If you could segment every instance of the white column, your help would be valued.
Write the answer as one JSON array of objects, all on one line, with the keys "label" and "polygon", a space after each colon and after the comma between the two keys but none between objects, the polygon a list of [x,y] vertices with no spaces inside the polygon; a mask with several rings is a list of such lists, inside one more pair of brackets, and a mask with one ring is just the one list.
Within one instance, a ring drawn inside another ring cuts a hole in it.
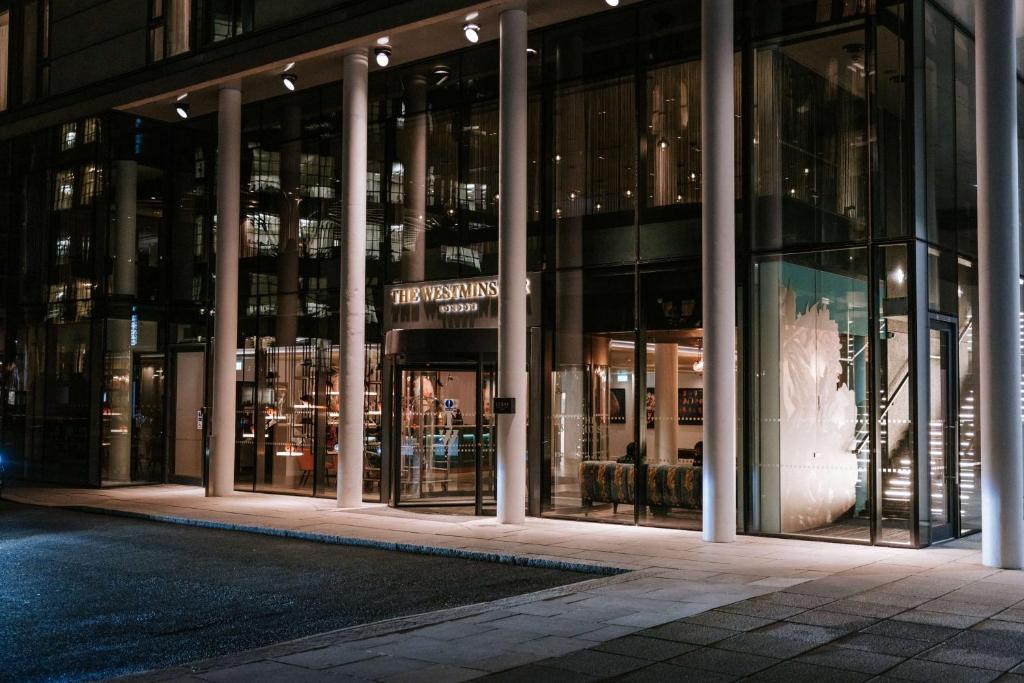
[{"label": "white column", "polygon": [[337,471],[337,505],[344,508],[357,507],[362,504],[365,370],[365,320],[366,196],[368,107],[368,54],[364,51],[345,55],[343,64],[342,166],[343,182],[344,221],[341,248],[341,271],[339,359],[340,371],[339,461]]},{"label": "white column", "polygon": [[401,265],[402,279],[407,282],[419,282],[425,279],[426,242],[425,238],[426,204],[427,142],[428,124],[426,108],[426,78],[421,75],[415,75],[408,82],[409,105],[413,113],[407,119],[406,131],[409,153],[408,164],[405,170],[405,194],[403,249]]},{"label": "white column", "polygon": [[705,377],[704,400],[703,534],[705,541],[730,542],[736,539],[736,493],[735,282],[735,271],[734,26],[734,3],[720,0],[702,0],[702,104],[701,109],[703,200],[702,225],[702,273]]},{"label": "white column", "polygon": [[507,9],[500,14],[499,191],[499,286],[500,290],[498,330],[498,396],[515,399],[515,415],[497,415],[497,519],[502,524],[522,524],[525,520],[527,431],[526,307],[527,143],[527,15],[525,9]]},{"label": "white column", "polygon": [[1019,306],[1019,280],[1020,274],[1018,197],[1016,72],[1014,22],[1014,0],[979,0],[975,1],[977,110],[979,333],[977,337],[980,366],[980,423],[982,495],[982,560],[986,566],[1019,569],[1024,563],[1024,463],[1022,457]]},{"label": "white column", "polygon": [[[107,351],[112,359],[119,359],[118,374],[124,373],[123,377],[116,380],[110,390],[110,401],[112,410],[109,459],[107,477],[110,481],[127,482],[131,480],[132,407],[131,392],[132,362],[130,320],[121,318],[108,320]],[[115,295],[134,297],[137,291],[137,271],[136,267],[137,251],[137,175],[138,166],[136,160],[116,160],[115,165],[116,238],[112,290]]]},{"label": "white column", "polygon": [[236,414],[236,368],[238,301],[238,272],[240,217],[239,207],[240,191],[241,99],[239,86],[222,86],[219,92],[217,171],[217,250],[214,331],[213,410],[211,425],[211,449],[207,490],[207,496],[225,496],[233,493],[234,475]]},{"label": "white column", "polygon": [[659,464],[675,464],[678,459],[678,346],[674,343],[656,343],[654,348],[655,400],[654,459]]}]

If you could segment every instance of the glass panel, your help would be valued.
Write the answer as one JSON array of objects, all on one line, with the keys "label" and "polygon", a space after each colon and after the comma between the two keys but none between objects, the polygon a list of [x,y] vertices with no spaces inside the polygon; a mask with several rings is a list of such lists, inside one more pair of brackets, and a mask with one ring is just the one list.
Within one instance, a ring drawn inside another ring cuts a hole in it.
[{"label": "glass panel", "polygon": [[703,406],[703,360],[698,329],[690,334],[672,331],[648,331],[647,338],[657,340],[646,345],[646,443],[643,485],[647,508],[642,519],[648,524],[700,530],[702,526]]},{"label": "glass panel", "polygon": [[929,478],[929,508],[933,542],[949,536],[950,508],[947,463],[949,458],[947,433],[951,426],[948,421],[949,409],[949,340],[947,330],[931,328],[929,332],[929,442],[928,446]]},{"label": "glass panel", "polygon": [[876,398],[876,475],[879,479],[880,500],[878,540],[882,542],[907,544],[911,542],[914,436],[911,405],[912,390],[910,357],[911,337],[909,295],[910,289],[907,247],[898,245],[878,248],[877,253],[875,278],[877,290],[878,325],[875,376]]},{"label": "glass panel", "polygon": [[164,36],[165,30],[163,24],[150,29],[149,34],[149,41],[150,57],[152,61],[158,61],[163,59],[165,55],[165,41]]},{"label": "glass panel", "polygon": [[795,244],[861,240],[866,237],[868,203],[864,44],[862,30],[757,50],[755,57],[754,109],[755,113],[755,245],[766,248]]},{"label": "glass panel", "polygon": [[972,263],[960,259],[958,297],[959,302],[958,339],[959,389],[958,394],[958,460],[960,523],[960,534],[981,530],[981,494],[979,428],[976,400],[979,378],[979,360],[975,350],[977,327],[973,314],[977,307],[977,275]]},{"label": "glass panel", "polygon": [[104,359],[103,415],[101,441],[101,481],[105,484],[119,484],[162,481],[164,468],[163,425],[164,377],[163,356],[139,353],[158,350],[158,324],[153,321],[141,321],[134,315],[129,319],[111,319],[107,321],[106,352]]},{"label": "glass panel", "polygon": [[477,376],[475,371],[455,370],[404,370],[401,374],[401,398],[399,502],[452,501],[473,499],[476,491],[478,422],[477,399]]},{"label": "glass panel", "polygon": [[165,462],[165,421],[164,404],[166,392],[164,355],[145,354],[138,357],[135,364],[134,389],[135,404],[133,408],[133,452],[139,477],[147,481],[163,481]]},{"label": "glass panel", "polygon": [[552,513],[631,523],[635,522],[636,471],[641,425],[637,425],[637,411],[642,411],[642,376],[638,382],[635,373],[634,277],[632,273],[586,273],[575,269],[556,273],[556,301],[557,311],[551,384],[551,472],[549,496],[545,495]]},{"label": "glass panel", "polygon": [[930,241],[952,247],[956,247],[956,127],[955,106],[953,30],[951,22],[939,12],[926,4],[925,13],[925,133],[926,163],[925,170],[927,225],[927,236]]},{"label": "glass panel", "polygon": [[167,16],[165,22],[167,38],[167,56],[174,56],[188,51],[190,47],[190,33],[192,0],[169,0]]},{"label": "glass panel", "polygon": [[631,262],[635,254],[636,152],[636,121],[634,83],[632,78],[622,78],[614,81],[560,88],[556,91],[554,105],[553,156],[555,239],[555,257],[559,268],[578,266],[585,264]]},{"label": "glass panel", "polygon": [[9,49],[10,19],[10,12],[0,12],[0,111],[7,109],[8,89]]},{"label": "glass panel", "polygon": [[907,180],[906,137],[908,126],[906,113],[906,47],[897,30],[904,20],[905,2],[879,10],[881,16],[877,29],[875,89],[877,93],[877,114],[875,152],[878,158],[878,170],[881,177],[875,195],[880,205],[874,214],[878,223],[874,228],[876,235],[896,237],[907,234],[908,191],[911,186]]},{"label": "glass panel", "polygon": [[857,249],[801,255],[765,257],[756,264],[756,312],[755,389],[759,437],[755,446],[754,521],[761,531],[869,541],[870,533],[868,394],[867,250]]},{"label": "glass panel", "polygon": [[[244,396],[243,402],[258,407],[257,416],[262,414],[264,422],[262,435],[253,434],[256,447],[255,483],[257,490],[271,491],[275,490],[313,492],[315,462],[324,459],[327,439],[330,357],[321,341],[309,339],[279,344],[264,338],[258,352],[257,393],[255,397]],[[328,470],[324,486],[333,484],[333,473]]]}]

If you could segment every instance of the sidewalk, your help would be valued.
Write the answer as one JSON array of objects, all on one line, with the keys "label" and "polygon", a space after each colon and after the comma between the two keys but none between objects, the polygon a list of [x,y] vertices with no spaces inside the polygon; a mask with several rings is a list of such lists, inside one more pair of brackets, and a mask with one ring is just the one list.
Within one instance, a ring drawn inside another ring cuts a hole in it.
[{"label": "sidewalk", "polygon": [[[748,630],[770,628],[775,620],[794,620],[802,613],[828,611],[828,605],[866,592],[868,603],[893,603],[928,620],[949,621],[946,603],[932,610],[922,604],[951,591],[964,591],[952,608],[979,595],[997,594],[1000,612],[1024,599],[1024,580],[1020,572],[1002,572],[981,567],[978,537],[926,550],[904,550],[742,536],[734,544],[707,544],[694,532],[530,518],[523,526],[502,526],[490,518],[418,513],[375,505],[355,510],[338,510],[332,500],[242,493],[225,498],[205,498],[200,488],[176,486],[99,489],[8,488],[3,497],[20,503],[83,508],[173,522],[350,544],[558,567],[611,575],[536,594],[357,627],[148,675],[159,681],[200,676],[205,680],[466,680],[499,671],[511,679],[534,680],[612,675],[605,670],[577,671],[628,654],[630,670],[647,671],[657,660],[678,657],[715,641],[691,642],[715,635],[727,642]],[[787,644],[792,631],[812,643],[807,650],[849,635],[838,624],[852,620],[818,615],[827,625],[787,623],[782,636]],[[778,648],[777,642],[759,635],[758,647]],[[777,601],[800,604],[782,610],[768,607]],[[893,611],[869,620],[874,621],[900,617]],[[906,595],[929,594],[913,605]],[[801,650],[790,647],[785,657],[802,655]],[[971,626],[961,618],[949,628]],[[755,605],[737,612],[736,603]],[[551,662],[565,660],[569,669]]]}]

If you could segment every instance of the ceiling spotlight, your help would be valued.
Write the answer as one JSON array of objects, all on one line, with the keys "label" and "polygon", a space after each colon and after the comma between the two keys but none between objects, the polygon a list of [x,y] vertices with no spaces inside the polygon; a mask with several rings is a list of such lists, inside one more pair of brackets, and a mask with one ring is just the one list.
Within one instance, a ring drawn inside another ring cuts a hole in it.
[{"label": "ceiling spotlight", "polygon": [[663,137],[658,140],[657,145],[659,149],[663,150],[667,150],[669,147],[669,141]]},{"label": "ceiling spotlight", "polygon": [[175,111],[181,119],[187,119],[189,114],[189,104],[182,102],[178,102],[175,107]]},{"label": "ceiling spotlight", "polygon": [[283,72],[287,72],[294,68],[296,64],[295,62],[290,62],[284,67]]},{"label": "ceiling spotlight", "polygon": [[390,41],[390,40],[389,36],[380,36],[376,41],[377,45],[388,45]]},{"label": "ceiling spotlight", "polygon": [[619,0],[605,0],[605,2],[608,6],[613,7],[617,7],[619,4]]},{"label": "ceiling spotlight", "polygon": [[375,48],[375,60],[378,66],[383,68],[389,65],[392,52],[392,48],[386,45]]},{"label": "ceiling spotlight", "polygon": [[478,43],[480,38],[480,27],[478,24],[470,22],[463,25],[463,30],[467,40],[471,43]]},{"label": "ceiling spotlight", "polygon": [[295,91],[296,89],[297,76],[292,73],[286,73],[281,75],[282,83],[287,90],[291,91]]},{"label": "ceiling spotlight", "polygon": [[176,102],[180,102],[184,100],[189,96],[189,92],[184,92],[176,98]]}]

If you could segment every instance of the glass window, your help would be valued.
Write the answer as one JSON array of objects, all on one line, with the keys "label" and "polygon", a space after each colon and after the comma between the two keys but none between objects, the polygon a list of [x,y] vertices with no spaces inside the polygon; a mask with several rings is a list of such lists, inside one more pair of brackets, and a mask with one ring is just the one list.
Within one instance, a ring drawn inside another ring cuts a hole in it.
[{"label": "glass window", "polygon": [[760,258],[755,264],[755,414],[757,421],[755,434],[752,513],[754,527],[763,532],[870,541],[871,500],[869,481],[870,432],[868,422],[868,338],[867,255],[865,248]]},{"label": "glass window", "polygon": [[980,426],[978,415],[977,400],[979,384],[979,360],[976,350],[978,330],[974,315],[978,305],[977,273],[972,262],[960,258],[958,265],[959,277],[958,296],[959,308],[957,338],[957,353],[959,373],[958,412],[958,461],[960,528],[960,534],[981,530]]},{"label": "glass window", "polygon": [[906,155],[906,143],[909,125],[906,114],[906,46],[899,32],[904,24],[905,4],[900,3],[879,10],[879,20],[876,33],[876,71],[875,80],[877,115],[875,126],[875,153],[878,159],[878,172],[881,180],[876,183],[875,198],[879,205],[874,214],[875,221],[874,236],[902,236],[908,233],[909,196],[912,186],[909,176],[914,175],[904,170],[910,168]]},{"label": "glass window", "polygon": [[636,377],[633,309],[634,275],[630,272],[589,272],[570,268],[555,273],[556,325],[554,332],[554,360],[551,377],[551,410],[550,421],[551,455],[550,489],[544,493],[549,511],[557,514],[633,524],[642,425],[637,423],[638,396],[643,393],[643,378]]},{"label": "glass window", "polygon": [[875,369],[876,414],[875,437],[876,469],[881,497],[878,519],[878,540],[884,542],[910,544],[912,536],[913,469],[915,440],[912,417],[911,345],[912,335],[910,312],[910,299],[912,288],[907,248],[902,245],[877,248],[876,273],[878,330]]},{"label": "glass window", "polygon": [[976,144],[975,79],[974,40],[957,30],[954,37],[955,109],[955,122],[956,162],[955,166],[956,184],[957,248],[960,253],[973,254],[977,253],[977,167]]},{"label": "glass window", "polygon": [[206,12],[204,19],[206,27],[206,42],[216,42],[234,37],[252,30],[253,14],[253,0],[208,0],[204,5]]},{"label": "glass window", "polygon": [[755,125],[754,136],[755,246],[775,249],[783,245],[853,241],[866,239],[868,209],[865,46],[863,31],[854,31],[760,49],[755,53],[754,96]]},{"label": "glass window", "polygon": [[925,140],[926,153],[925,174],[925,197],[927,216],[927,237],[930,241],[952,248],[956,248],[956,131],[953,32],[951,21],[927,4],[925,10]]},{"label": "glass window", "polygon": [[9,59],[10,12],[0,12],[0,112],[8,108],[8,81]]},{"label": "glass window", "polygon": [[637,146],[634,78],[627,77],[609,81],[558,88],[554,100],[552,173],[553,177],[553,207],[555,223],[555,259],[558,268],[589,264],[629,262],[635,258],[636,155]]}]

